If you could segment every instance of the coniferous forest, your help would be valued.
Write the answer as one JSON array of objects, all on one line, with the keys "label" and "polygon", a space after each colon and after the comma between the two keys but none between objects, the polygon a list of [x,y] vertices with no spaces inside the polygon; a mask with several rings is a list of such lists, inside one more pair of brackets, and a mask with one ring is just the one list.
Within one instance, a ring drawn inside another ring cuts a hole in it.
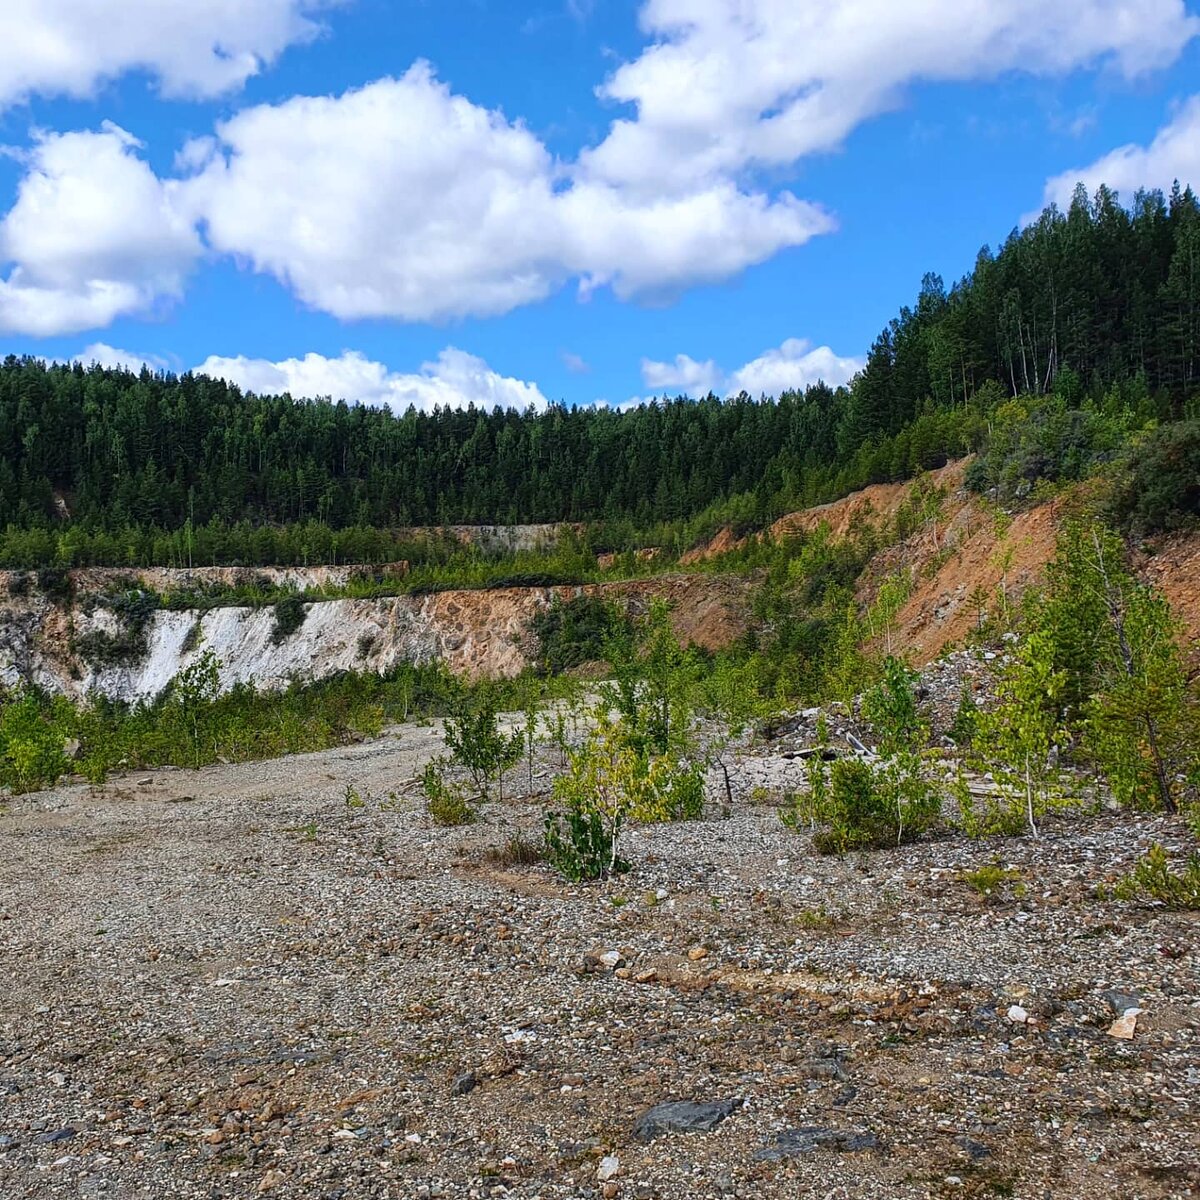
[{"label": "coniferous forest", "polygon": [[995,433],[994,415],[1010,398],[1055,395],[1070,415],[1058,436],[1096,440],[1096,421],[1126,429],[1195,417],[1200,389],[1200,204],[1191,190],[1139,193],[1128,209],[1105,187],[1090,197],[1080,188],[1066,213],[1052,207],[993,252],[983,249],[970,273],[947,290],[940,276],[926,275],[915,305],[903,308],[874,341],[864,369],[847,388],[814,387],[778,396],[663,400],[628,412],[555,406],[545,413],[447,409],[403,414],[325,399],[253,396],[204,375],[141,374],[9,356],[0,368],[0,552],[4,565],[176,562],[183,528],[199,562],[286,561],[299,555],[380,560],[394,549],[381,531],[407,525],[595,520],[636,528],[716,511],[747,526],[873,482],[902,478],[985,444]]}]

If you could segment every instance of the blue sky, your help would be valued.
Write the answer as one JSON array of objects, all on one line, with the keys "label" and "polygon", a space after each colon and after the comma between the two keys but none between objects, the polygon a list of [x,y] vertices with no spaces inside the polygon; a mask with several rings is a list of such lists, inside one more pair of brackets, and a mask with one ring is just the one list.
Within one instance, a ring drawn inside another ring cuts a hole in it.
[{"label": "blue sky", "polygon": [[0,26],[0,350],[67,359],[88,351],[104,360],[213,370],[257,390],[329,393],[380,404],[613,402],[661,392],[763,391],[849,377],[874,336],[930,269],[953,281],[1025,216],[1081,179],[1132,190],[1200,178],[1200,9],[1184,0],[910,0],[852,0],[542,0],[114,0],[105,14],[90,0],[7,0]]}]

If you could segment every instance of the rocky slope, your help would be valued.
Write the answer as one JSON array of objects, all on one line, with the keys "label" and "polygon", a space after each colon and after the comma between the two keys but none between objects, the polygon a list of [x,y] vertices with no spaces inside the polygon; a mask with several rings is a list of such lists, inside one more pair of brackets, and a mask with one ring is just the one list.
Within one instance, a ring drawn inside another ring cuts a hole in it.
[{"label": "rocky slope", "polygon": [[[787,515],[772,525],[769,536],[776,538],[813,533],[825,525],[836,540],[868,527],[888,537],[903,509],[912,508],[917,487],[934,496],[918,529],[877,554],[860,581],[859,599],[868,604],[883,578],[899,570],[911,574],[913,593],[896,618],[892,641],[919,667],[935,660],[947,647],[961,643],[985,614],[994,612],[1002,594],[1014,605],[1029,586],[1040,581],[1054,552],[1058,526],[1078,496],[1067,492],[1046,503],[1008,513],[994,508],[962,486],[968,459],[949,463],[916,482],[874,485],[837,501]],[[1136,563],[1144,578],[1163,589],[1181,625],[1181,634],[1195,663],[1200,667],[1200,532],[1193,531],[1160,538],[1140,549]],[[708,545],[692,553],[690,562],[715,557],[741,544],[724,529]]]},{"label": "rocky slope", "polygon": [[[345,670],[384,672],[402,662],[425,664],[441,660],[454,672],[470,677],[515,675],[528,665],[534,648],[529,632],[530,619],[556,601],[582,593],[607,595],[635,612],[644,611],[654,596],[670,601],[677,635],[683,640],[713,650],[730,642],[746,627],[749,581],[725,576],[675,575],[655,579],[571,587],[489,589],[370,599],[339,599],[306,604],[302,627],[277,644],[273,639],[275,620],[272,608],[220,607],[205,611],[158,611],[147,624],[144,651],[125,664],[88,664],[75,648],[91,634],[119,635],[123,624],[108,608],[80,604],[68,609],[39,594],[24,596],[7,595],[0,604],[0,681],[10,685],[26,680],[57,693],[78,697],[94,692],[127,702],[151,699],[208,649],[218,656],[223,687],[251,681],[264,690],[285,687],[291,679],[317,679]],[[156,588],[188,582],[165,572],[90,572],[79,572],[74,584],[81,595],[118,581]],[[318,587],[345,582],[351,567],[255,573],[295,587]]]}]

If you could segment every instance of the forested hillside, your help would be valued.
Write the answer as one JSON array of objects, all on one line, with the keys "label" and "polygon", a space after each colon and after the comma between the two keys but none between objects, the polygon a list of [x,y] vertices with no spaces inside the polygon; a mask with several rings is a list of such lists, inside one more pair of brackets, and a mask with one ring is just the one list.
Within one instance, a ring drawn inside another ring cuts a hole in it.
[{"label": "forested hillside", "polygon": [[[1086,442],[1080,463],[1109,450],[1133,429],[1195,415],[1200,384],[1200,205],[1191,191],[1139,194],[1127,210],[1103,187],[1091,200],[1080,189],[1066,214],[1052,208],[993,253],[982,250],[973,271],[947,292],[940,277],[926,276],[915,307],[903,309],[874,342],[865,369],[848,388],[815,387],[777,397],[663,401],[628,412],[554,406],[548,413],[460,410],[394,413],[340,402],[247,395],[219,380],[193,375],[141,374],[7,357],[0,370],[0,557],[7,566],[179,559],[181,541],[160,535],[185,529],[197,562],[256,561],[299,553],[286,538],[254,537],[265,525],[359,531],[356,538],[334,539],[342,556],[386,557],[391,549],[369,530],[410,524],[608,520],[635,526],[684,519],[720,505],[723,517],[747,526],[873,482],[902,478],[969,450],[985,449],[998,428],[994,415],[1011,396],[1031,396],[1021,415],[1038,410],[1037,397],[1053,394],[1058,409],[1037,419],[1055,425],[1054,440]],[[305,535],[305,554],[332,541]]]}]

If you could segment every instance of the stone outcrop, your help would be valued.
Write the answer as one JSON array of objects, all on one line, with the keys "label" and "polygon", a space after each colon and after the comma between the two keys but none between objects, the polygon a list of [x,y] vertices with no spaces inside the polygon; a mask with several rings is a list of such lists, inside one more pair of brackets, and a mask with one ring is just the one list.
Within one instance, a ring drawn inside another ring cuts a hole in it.
[{"label": "stone outcrop", "polygon": [[[369,599],[333,599],[306,604],[303,625],[277,644],[274,640],[275,618],[272,608],[218,607],[202,611],[157,611],[146,624],[144,650],[125,662],[93,665],[81,659],[74,649],[91,634],[120,634],[121,622],[108,608],[83,604],[69,610],[38,594],[9,598],[0,605],[0,681],[11,686],[26,680],[53,692],[79,697],[94,693],[125,701],[151,700],[181,671],[210,649],[219,659],[223,687],[249,682],[263,689],[280,689],[294,679],[314,680],[347,670],[385,672],[401,663],[424,664],[441,661],[454,672],[469,677],[516,675],[529,664],[536,649],[528,628],[532,618],[555,602],[583,593],[610,596],[635,613],[645,611],[653,597],[663,597],[672,604],[672,620],[681,639],[712,650],[728,644],[746,628],[749,581],[726,577],[675,575],[655,579],[570,587],[464,590]],[[186,581],[157,572],[127,572],[126,583],[180,587]],[[318,586],[314,569],[287,581],[296,586]],[[77,589],[98,583],[98,572],[79,572]],[[113,572],[104,572],[106,583],[114,583]]]}]

